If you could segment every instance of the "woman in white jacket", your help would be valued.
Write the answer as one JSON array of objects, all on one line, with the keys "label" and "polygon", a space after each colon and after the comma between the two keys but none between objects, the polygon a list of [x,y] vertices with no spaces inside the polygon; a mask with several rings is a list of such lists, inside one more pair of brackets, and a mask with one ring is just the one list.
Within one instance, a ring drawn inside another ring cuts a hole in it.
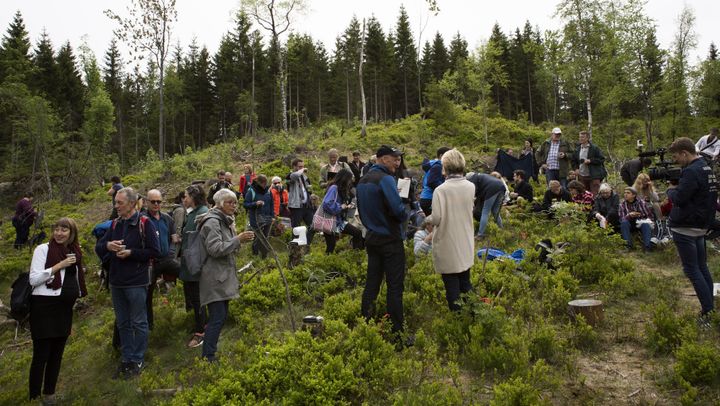
[{"label": "woman in white jacket", "polygon": [[446,292],[446,298],[450,309],[456,311],[460,309],[459,299],[472,289],[470,278],[470,269],[473,265],[475,254],[473,232],[473,201],[475,194],[475,185],[464,178],[465,159],[459,151],[454,149],[443,154],[441,161],[446,180],[434,191],[432,201],[432,215],[425,220],[434,226],[432,241],[432,249],[434,264],[436,272],[441,274]]},{"label": "woman in white jacket", "polygon": [[33,343],[33,356],[30,369],[29,384],[29,395],[31,400],[39,397],[43,388],[44,403],[54,404],[54,395],[65,345],[72,328],[73,307],[76,299],[87,294],[82,266],[82,255],[78,242],[78,230],[75,222],[68,218],[61,218],[53,226],[53,233],[51,241],[36,248],[32,260],[29,278],[33,290],[30,305],[30,327]]}]

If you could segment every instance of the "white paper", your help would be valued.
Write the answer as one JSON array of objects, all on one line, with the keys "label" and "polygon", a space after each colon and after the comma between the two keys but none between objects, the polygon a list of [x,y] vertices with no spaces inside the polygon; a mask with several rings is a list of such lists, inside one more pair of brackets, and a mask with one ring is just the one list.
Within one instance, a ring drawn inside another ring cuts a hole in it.
[{"label": "white paper", "polygon": [[714,283],[714,296],[716,296],[720,295],[720,283]]},{"label": "white paper", "polygon": [[404,179],[398,179],[397,187],[398,187],[399,194],[401,198],[408,198],[410,189],[411,181],[412,180],[408,179],[402,178]]}]

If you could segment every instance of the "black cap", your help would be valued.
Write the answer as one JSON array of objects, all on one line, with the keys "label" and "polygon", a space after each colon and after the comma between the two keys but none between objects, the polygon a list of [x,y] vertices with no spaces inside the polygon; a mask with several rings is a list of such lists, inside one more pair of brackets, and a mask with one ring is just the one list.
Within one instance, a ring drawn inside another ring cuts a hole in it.
[{"label": "black cap", "polygon": [[391,155],[397,157],[401,156],[404,154],[402,152],[395,148],[386,145],[382,145],[377,151],[376,153],[376,157],[379,158],[386,155]]}]

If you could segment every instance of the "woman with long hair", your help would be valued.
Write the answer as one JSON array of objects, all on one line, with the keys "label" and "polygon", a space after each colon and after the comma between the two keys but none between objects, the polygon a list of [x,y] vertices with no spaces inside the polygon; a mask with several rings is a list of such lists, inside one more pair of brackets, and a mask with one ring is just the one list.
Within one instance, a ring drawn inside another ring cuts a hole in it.
[{"label": "woman with long hair", "polygon": [[639,173],[636,179],[633,186],[637,192],[637,198],[646,202],[647,205],[652,208],[654,214],[656,219],[662,219],[662,213],[660,207],[660,200],[657,192],[655,191],[653,183],[648,174],[644,173]]},{"label": "woman with long hair", "polygon": [[34,400],[44,393],[44,403],[55,404],[55,391],[66,341],[71,332],[74,305],[77,298],[86,296],[87,292],[82,264],[82,253],[78,241],[78,228],[73,219],[62,217],[52,226],[53,234],[49,243],[39,245],[34,252],[30,269],[29,280],[33,289],[30,304],[30,327],[33,344],[33,354],[29,376],[29,397]]},{"label": "woman with long hair", "polygon": [[324,233],[327,254],[334,252],[339,234],[344,234],[352,236],[352,245],[353,249],[364,249],[364,241],[361,230],[347,222],[348,210],[355,207],[352,203],[353,175],[351,171],[347,169],[341,169],[328,184],[328,189],[322,203],[323,212],[336,216],[336,230],[332,233]]}]

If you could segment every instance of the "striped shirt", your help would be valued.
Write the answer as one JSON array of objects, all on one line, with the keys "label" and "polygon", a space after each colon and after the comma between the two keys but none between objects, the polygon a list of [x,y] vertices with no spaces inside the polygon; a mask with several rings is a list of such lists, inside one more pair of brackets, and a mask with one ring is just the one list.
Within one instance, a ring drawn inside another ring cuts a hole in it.
[{"label": "striped shirt", "polygon": [[559,162],[558,157],[560,145],[560,141],[551,141],[547,159],[546,161],[548,169],[552,170],[559,169]]},{"label": "striped shirt", "polygon": [[[646,202],[641,199],[636,198],[632,203],[625,200],[620,203],[619,212],[619,216],[621,220],[637,220],[648,219],[653,220],[654,217],[652,212],[646,203]],[[632,212],[639,212],[642,216],[634,218],[629,218],[628,214]]]}]

